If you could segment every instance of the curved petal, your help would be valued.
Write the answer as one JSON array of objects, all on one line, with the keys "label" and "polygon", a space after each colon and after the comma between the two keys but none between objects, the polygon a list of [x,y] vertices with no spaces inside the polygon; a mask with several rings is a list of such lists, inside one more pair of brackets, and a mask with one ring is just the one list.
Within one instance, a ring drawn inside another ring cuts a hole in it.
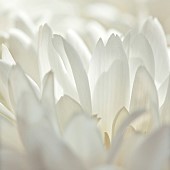
[{"label": "curved petal", "polygon": [[146,116],[141,117],[141,120],[133,124],[136,129],[141,131],[146,132],[152,128],[153,128],[159,124],[159,107],[157,91],[155,86],[154,81],[147,71],[144,67],[139,67],[136,73],[136,74],[133,86],[131,99],[130,106],[130,113],[140,109],[145,109],[147,113]]},{"label": "curved petal", "polygon": [[127,163],[127,168],[130,170],[154,170],[159,170],[163,168],[170,155],[170,142],[169,144],[170,138],[170,127],[164,127],[160,128],[150,135],[147,138],[141,145],[139,145],[135,152],[130,156],[130,158]]},{"label": "curved petal", "polygon": [[48,48],[49,41],[53,40],[52,39],[52,32],[50,28],[47,24],[46,24],[42,26],[41,25],[39,29],[38,40],[38,58],[39,66],[40,78],[42,82],[43,78],[47,72],[49,72],[51,68],[49,63],[48,50],[49,46]]},{"label": "curved petal", "polygon": [[160,115],[161,113],[160,117],[161,115],[162,123],[165,124],[170,124],[170,77],[169,75],[168,86],[165,100],[160,110]]},{"label": "curved petal", "polygon": [[14,150],[4,149],[4,148],[2,149],[1,147],[0,151],[1,165],[1,169],[3,170],[7,170],[11,169],[16,170],[29,170],[30,168],[26,155],[20,153]]},{"label": "curved petal", "polygon": [[89,82],[87,75],[84,69],[80,59],[76,51],[64,40],[64,45],[65,49],[69,62],[70,63],[73,74],[75,81],[78,93],[80,102],[82,106],[85,111],[85,112],[90,113],[92,112],[91,99],[91,95],[90,91]]},{"label": "curved petal", "polygon": [[9,76],[12,66],[7,64],[3,61],[0,61],[0,98],[2,103],[11,110],[13,109],[11,103],[9,96],[8,86],[8,82]]},{"label": "curved petal", "polygon": [[91,57],[91,55],[87,47],[83,41],[79,36],[77,33],[72,30],[69,30],[67,33],[67,39],[69,43],[73,45],[74,49],[80,49],[78,50],[77,51],[77,52],[80,57],[82,63],[86,71],[87,72],[88,72],[89,64]]},{"label": "curved petal", "polygon": [[140,118],[141,115],[142,117],[145,112],[145,110],[138,110],[134,112],[132,113],[134,114],[129,115],[122,123],[117,131],[117,133],[113,138],[111,143],[111,147],[107,155],[106,161],[108,162],[106,163],[110,163],[114,162],[115,159],[118,153],[118,151],[119,151],[123,141],[123,137],[125,133],[125,131],[135,120]]},{"label": "curved petal", "polygon": [[168,53],[167,48],[165,35],[163,30],[158,20],[156,19],[149,18],[144,24],[141,31],[145,36],[149,42],[151,46],[154,55],[155,63],[155,76],[156,80],[158,83],[162,83],[168,75],[169,71],[170,67],[169,69]]},{"label": "curved petal", "polygon": [[101,137],[98,130],[96,125],[95,124],[90,118],[86,117],[87,116],[83,114],[79,114],[75,116],[74,117],[70,122],[64,133],[64,136],[65,140],[69,145],[76,155],[83,160],[87,167],[92,167],[97,165],[103,161],[105,155],[104,153],[104,149]]},{"label": "curved petal", "polygon": [[3,61],[10,65],[14,65],[15,63],[15,62],[12,56],[7,47],[3,44],[2,45],[2,61]]},{"label": "curved petal", "polygon": [[[57,81],[63,89],[64,93],[65,94],[68,95],[75,99],[78,100],[78,95],[76,89],[74,81],[72,80],[72,78],[70,77],[68,65],[69,64],[67,60],[66,61],[64,61],[65,58],[63,59],[63,53],[60,56],[58,52],[62,52],[55,48],[55,49],[53,43],[50,41],[49,44],[48,53],[49,54],[49,62],[53,71],[53,69]],[[57,39],[55,38],[55,40],[59,43],[59,47],[58,48],[64,44],[61,44],[61,40],[58,38]],[[61,47],[62,51],[63,52],[63,49],[64,47]]]},{"label": "curved petal", "polygon": [[126,63],[120,60],[116,60],[111,66],[108,71],[102,74],[99,79],[94,90],[93,97],[93,113],[98,114],[101,119],[101,123],[100,125],[102,129],[102,131],[107,132],[110,136],[112,132],[112,124],[116,114],[121,108],[128,105],[129,99],[129,81],[128,76],[129,78],[128,71],[128,67]]},{"label": "curved petal", "polygon": [[64,95],[64,96],[60,98],[60,99],[56,105],[57,116],[59,124],[61,129],[64,130],[66,127],[68,123],[75,114],[83,112],[83,110],[81,106],[74,100],[68,96],[66,95]]},{"label": "curved petal", "polygon": [[58,132],[59,135],[59,127],[58,127],[59,125],[57,121],[56,112],[55,104],[54,89],[54,76],[52,72],[50,72],[46,74],[43,81],[43,86],[42,93],[41,102],[44,108],[48,114],[48,115],[50,118],[53,125]]},{"label": "curved petal", "polygon": [[130,67],[131,73],[130,71],[131,78],[131,82],[133,83],[136,71],[137,70],[139,66],[145,66],[145,67],[148,71],[154,80],[155,76],[155,64],[154,57],[151,46],[150,45],[147,39],[141,34],[137,34],[134,39],[131,43],[129,51],[129,61]]},{"label": "curved petal", "polygon": [[[17,115],[17,119],[19,131],[24,145],[29,155],[31,162],[35,169],[43,169],[54,170],[58,169],[65,170],[72,169],[70,170],[80,169],[84,170],[85,169],[81,162],[70,150],[59,138],[57,135],[57,131],[53,125],[51,121],[51,113],[49,113],[38,99],[28,81],[21,70],[16,66],[11,74],[10,82],[14,96],[15,101],[17,106],[16,109]],[[65,160],[67,160],[67,164],[65,164]]]},{"label": "curved petal", "polygon": [[8,41],[9,47],[11,53],[13,58],[14,58],[15,62],[19,63],[24,71],[35,80],[37,84],[40,84],[39,69],[38,61],[38,57],[34,48],[32,44],[31,40],[27,35],[20,31],[15,29],[10,32],[10,37]]}]

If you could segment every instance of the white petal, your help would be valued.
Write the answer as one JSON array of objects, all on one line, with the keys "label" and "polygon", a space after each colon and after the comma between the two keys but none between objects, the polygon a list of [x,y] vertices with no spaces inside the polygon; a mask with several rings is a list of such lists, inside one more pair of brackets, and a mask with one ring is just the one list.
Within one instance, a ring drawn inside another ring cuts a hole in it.
[{"label": "white petal", "polygon": [[145,67],[148,71],[154,80],[155,74],[155,64],[154,57],[151,46],[150,45],[148,41],[142,34],[138,34],[131,43],[129,51],[129,57],[130,67],[131,73],[130,71],[131,78],[131,82],[133,83],[136,71],[137,70],[139,66],[145,66]]},{"label": "white petal", "polygon": [[130,157],[130,160],[128,160],[128,167],[126,167],[130,170],[153,170],[159,170],[163,168],[167,160],[168,162],[168,158],[170,155],[170,142],[169,144],[170,138],[170,128],[168,127],[164,127],[160,128],[156,131],[147,137],[147,138],[136,150]]},{"label": "white petal", "polygon": [[[64,93],[65,94],[70,96],[76,100],[78,100],[78,96],[75,85],[74,80],[73,78],[73,81],[70,75],[69,70],[68,66],[69,64],[67,60],[62,58],[64,58],[68,56],[66,56],[64,57],[64,54],[60,55],[59,54],[58,52],[60,52],[59,49],[54,48],[54,46],[50,40],[49,44],[48,52],[49,56],[49,60],[51,67],[54,72],[56,79],[56,80],[60,85],[63,89]],[[58,45],[62,47],[61,48],[60,50],[63,52],[64,49],[62,49],[63,43],[61,45],[61,37],[59,38],[60,37],[56,38],[55,39],[57,43],[59,41]]]},{"label": "white petal", "polygon": [[8,86],[8,82],[9,74],[11,70],[12,67],[11,66],[7,64],[2,61],[0,61],[0,83],[1,81],[0,86],[0,94],[1,102],[7,107],[12,110],[12,107],[11,102],[9,97]]},{"label": "white petal", "polygon": [[90,82],[91,91],[93,92],[94,88],[99,77],[102,73],[107,71],[115,60],[120,59],[123,61],[127,62],[126,56],[123,48],[122,43],[119,37],[112,34],[109,39],[106,45],[106,47],[104,47],[103,41],[100,39],[97,44],[95,49],[94,53],[90,62],[89,72],[88,74]]},{"label": "white petal", "polygon": [[169,82],[169,75],[163,83],[162,83],[158,89],[159,104],[159,106],[160,108],[163,104],[167,95],[168,86]]},{"label": "white petal", "polygon": [[100,39],[97,44],[93,55],[90,62],[89,70],[88,74],[89,80],[91,91],[93,94],[94,88],[99,77],[102,73],[104,70],[103,68],[102,70],[102,65],[104,65],[103,63],[105,59],[105,50],[104,45],[102,39]]},{"label": "white petal", "polygon": [[126,129],[130,126],[130,124],[136,120],[136,119],[140,118],[141,114],[142,115],[142,117],[145,112],[145,110],[141,109],[142,110],[138,110],[134,112],[132,113],[134,114],[129,115],[122,123],[117,131],[117,134],[113,137],[110,150],[109,150],[106,161],[109,163],[112,163],[115,159],[118,152],[123,141],[123,137]]},{"label": "white petal", "polygon": [[115,135],[122,124],[125,119],[129,116],[129,113],[125,107],[123,107],[117,114],[114,119],[112,126],[112,137]]},{"label": "white petal", "polygon": [[150,44],[151,45],[155,60],[155,77],[158,82],[158,83],[162,83],[168,75],[169,71],[168,55],[166,39],[164,33],[164,32],[158,20],[156,19],[149,18],[145,23],[142,29],[142,33],[145,35],[148,40]]},{"label": "white petal", "polygon": [[9,76],[9,83],[8,81],[9,86],[8,86],[10,98],[12,104],[16,112],[18,102],[21,101],[22,101],[22,97],[24,93],[28,93],[33,96],[36,97],[37,97],[35,91],[36,90],[38,90],[33,87],[32,83],[30,83],[29,78],[28,80],[25,74],[24,76],[24,73],[22,69],[17,65],[16,66],[12,66],[14,67],[12,68]]},{"label": "white petal", "polygon": [[15,120],[15,117],[13,113],[9,110],[1,103],[0,104],[0,116],[2,113],[3,116],[11,120]]},{"label": "white petal", "polygon": [[10,65],[14,65],[15,63],[15,62],[7,47],[3,44],[2,45],[2,60],[8,64]]},{"label": "white petal", "polygon": [[10,37],[8,42],[9,44],[9,48],[12,55],[16,63],[19,63],[20,65],[27,74],[32,77],[37,84],[41,83],[40,82],[39,72],[38,63],[38,58],[35,50],[33,46],[31,41],[27,35],[18,30],[12,30],[10,33]]},{"label": "white petal", "polygon": [[101,117],[101,125],[103,129],[103,131],[108,133],[110,137],[111,134],[113,119],[114,119],[116,114],[122,107],[127,106],[127,104],[129,100],[129,86],[128,71],[127,64],[120,60],[116,60],[112,65],[108,71],[102,74],[98,81],[94,90],[93,97],[93,112]]},{"label": "white petal", "polygon": [[[65,170],[72,169],[70,170],[75,170],[76,168],[84,170],[83,166],[79,160],[70,150],[57,136],[57,134],[55,130],[51,125],[50,117],[49,116],[40,104],[34,97],[29,94],[27,94],[23,96],[22,101],[18,107],[18,113],[19,115],[24,114],[22,118],[21,115],[18,120],[19,124],[19,128],[22,136],[23,141],[32,161],[33,164],[35,165],[36,169],[43,169],[54,170],[58,169]],[[32,116],[34,115],[34,119],[29,120],[27,116]],[[65,164],[65,161],[67,161],[67,164]]]},{"label": "white petal", "polygon": [[99,132],[95,123],[90,119],[85,116],[87,115],[82,114],[78,114],[71,120],[67,128],[64,133],[64,137],[66,142],[68,142],[69,145],[79,158],[81,158],[86,165],[87,167],[91,167],[95,166],[103,161],[104,155],[104,149],[101,137],[99,134]]},{"label": "white petal", "polygon": [[169,76],[168,85],[168,86],[165,100],[160,110],[161,114],[162,123],[165,124],[165,123],[170,124],[170,78]]},{"label": "white petal", "polygon": [[54,91],[54,77],[52,72],[50,72],[46,74],[43,81],[43,88],[42,93],[41,102],[44,108],[48,114],[48,117],[51,118],[51,121],[53,125],[58,132],[59,135],[59,129],[57,121],[56,112],[55,104]]},{"label": "white petal", "polygon": [[78,55],[74,49],[65,41],[64,40],[64,45],[67,56],[71,66],[75,81],[79,97],[80,102],[82,106],[85,111],[85,112],[90,113],[92,112],[91,99],[91,95],[90,91],[88,78],[86,73],[84,69],[80,59]]},{"label": "white petal", "polygon": [[0,152],[1,164],[1,169],[4,170],[11,170],[9,169],[18,170],[29,170],[30,167],[28,165],[28,161],[26,155],[20,153],[14,150],[4,149],[1,148]]},{"label": "white petal", "polygon": [[55,49],[57,53],[60,57],[64,65],[64,67],[66,70],[72,82],[73,81],[74,83],[74,77],[72,71],[67,55],[64,47],[63,40],[62,36],[54,34],[52,41],[53,46]]},{"label": "white petal", "polygon": [[159,116],[158,111],[159,113],[159,107],[157,91],[155,86],[154,81],[147,71],[144,67],[139,67],[136,73],[136,74],[133,86],[131,99],[130,108],[130,113],[140,109],[145,109],[147,113],[146,116],[143,116],[140,123],[139,121],[134,124],[135,128],[136,128],[139,130],[144,132],[149,130],[153,128],[158,125],[159,121]]},{"label": "white petal", "polygon": [[[15,94],[17,103],[17,120],[20,133],[25,147],[29,155],[32,162],[31,164],[34,165],[35,169],[43,169],[54,170],[58,169],[63,170],[69,170],[67,169],[75,170],[76,168],[84,170],[85,169],[81,163],[78,159],[69,149],[57,136],[57,132],[51,121],[50,113],[46,110],[37,98],[31,88],[28,82],[21,71],[16,67],[13,71],[13,79],[17,74],[18,78],[17,81],[11,80],[11,82],[13,89],[13,93]],[[67,161],[67,164],[64,162]]]},{"label": "white petal", "polygon": [[30,37],[33,37],[34,35],[35,26],[31,19],[32,18],[30,18],[23,12],[18,12],[16,16],[14,16],[15,27],[21,30],[25,33]]},{"label": "white petal", "polygon": [[39,30],[38,45],[38,53],[39,61],[39,65],[41,80],[41,82],[43,78],[47,72],[49,72],[51,67],[50,66],[48,56],[48,45],[50,40],[51,42],[52,36],[52,32],[49,26],[45,24],[46,25],[40,26]]},{"label": "white petal", "polygon": [[78,49],[80,50],[77,50],[78,55],[79,55],[83,65],[87,73],[89,66],[89,62],[91,58],[91,55],[87,47],[83,41],[79,36],[77,33],[72,30],[69,30],[67,33],[67,39],[70,44],[72,44],[75,50]]},{"label": "white petal", "polygon": [[15,123],[15,120],[12,118],[8,116],[9,117],[4,117],[4,113],[2,116],[0,112],[0,118],[1,134],[0,139],[1,143],[1,147],[0,150],[2,147],[6,147],[15,149],[19,151],[24,151],[24,150],[21,139],[19,134],[18,129]]},{"label": "white petal", "polygon": [[70,120],[75,114],[83,112],[83,110],[81,106],[76,101],[69,97],[70,96],[64,95],[66,96],[61,97],[56,106],[57,114],[58,121],[61,129],[64,130]]}]

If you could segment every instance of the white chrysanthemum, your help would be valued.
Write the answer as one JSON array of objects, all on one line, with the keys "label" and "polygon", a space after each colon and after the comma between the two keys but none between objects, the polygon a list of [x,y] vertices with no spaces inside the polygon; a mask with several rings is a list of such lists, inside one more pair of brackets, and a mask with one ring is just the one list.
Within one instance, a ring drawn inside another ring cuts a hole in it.
[{"label": "white chrysanthemum", "polygon": [[[108,41],[100,39],[97,44],[93,53],[88,49],[90,45],[86,46],[87,41],[84,42],[75,32],[69,31],[65,39],[59,35],[53,34],[50,28],[46,25],[40,27],[38,36],[31,37],[18,30],[11,33],[5,42],[8,48],[4,44],[2,47],[2,55],[0,65],[0,78],[1,82],[0,86],[1,102],[0,107],[2,130],[2,147],[0,152],[2,159],[2,169],[43,169],[52,170],[56,169],[65,170],[69,169],[78,170],[84,170],[88,169],[93,170],[111,169],[140,170],[165,170],[169,168],[168,162],[170,155],[169,150],[170,130],[169,125],[170,121],[169,108],[170,97],[169,62],[165,37],[162,29],[158,21],[150,18],[139,28],[133,30],[121,39],[117,36],[111,35]],[[91,44],[95,45],[96,39]]]}]

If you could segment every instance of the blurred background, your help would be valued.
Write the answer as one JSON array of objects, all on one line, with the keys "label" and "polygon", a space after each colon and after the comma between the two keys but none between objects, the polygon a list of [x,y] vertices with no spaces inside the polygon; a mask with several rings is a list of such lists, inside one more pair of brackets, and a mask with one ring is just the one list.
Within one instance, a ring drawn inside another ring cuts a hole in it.
[{"label": "blurred background", "polygon": [[[170,0],[35,0],[0,0],[0,31],[6,31],[10,28],[19,25],[22,19],[28,21],[29,25],[33,25],[38,26],[44,23],[48,23],[53,29],[56,33],[63,34],[69,29],[73,29],[79,33],[83,33],[84,29],[91,27],[96,23],[101,29],[107,29],[105,30],[113,29],[119,32],[125,34],[132,26],[142,24],[146,17],[151,16],[158,18],[163,27],[167,37],[168,42],[170,43]],[[13,20],[10,19],[13,18]]]}]

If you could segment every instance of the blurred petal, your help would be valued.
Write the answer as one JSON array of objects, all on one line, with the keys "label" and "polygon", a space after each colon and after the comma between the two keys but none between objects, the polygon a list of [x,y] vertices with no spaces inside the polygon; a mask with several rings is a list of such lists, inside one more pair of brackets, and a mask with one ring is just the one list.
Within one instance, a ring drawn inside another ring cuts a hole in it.
[{"label": "blurred petal", "polygon": [[80,59],[78,55],[71,45],[69,45],[64,39],[64,45],[67,56],[71,66],[75,81],[79,97],[80,102],[82,106],[85,111],[85,112],[90,113],[92,112],[91,100],[91,96],[89,84],[88,78],[86,73],[84,69]]},{"label": "blurred petal", "polygon": [[0,131],[1,135],[0,136],[1,145],[0,150],[4,147],[6,147],[18,150],[19,151],[24,151],[24,150],[20,136],[18,130],[17,125],[15,123],[15,119],[12,118],[14,117],[6,117],[3,115],[1,115],[1,110],[0,113],[0,128],[1,126]]},{"label": "blurred petal", "polygon": [[63,95],[65,96],[61,97],[56,106],[57,114],[58,121],[61,129],[64,130],[68,123],[75,114],[83,112],[83,110],[79,104],[74,100],[68,96],[67,95]]},{"label": "blurred petal", "polygon": [[131,78],[131,82],[133,83],[136,71],[137,70],[139,66],[145,66],[145,67],[148,71],[154,80],[155,74],[155,70],[154,57],[151,46],[150,45],[148,41],[142,34],[137,34],[134,39],[131,43],[129,51],[129,61],[130,67],[131,73],[130,71]]},{"label": "blurred petal", "polygon": [[125,119],[129,116],[129,113],[125,107],[123,107],[117,114],[114,119],[112,126],[112,137],[115,135],[122,124]]},{"label": "blurred petal", "polygon": [[74,116],[74,117],[70,122],[64,133],[64,137],[66,141],[79,158],[80,158],[83,160],[87,167],[91,167],[95,166],[103,161],[104,157],[104,149],[101,137],[97,128],[97,127],[94,122],[83,114],[78,114],[80,115]]},{"label": "blurred petal", "polygon": [[[53,125],[51,121],[51,114],[45,109],[36,96],[30,85],[28,81],[21,70],[16,66],[11,74],[10,85],[11,83],[12,90],[17,107],[17,117],[18,125],[22,140],[29,155],[32,163],[36,169],[40,170],[41,169],[55,170],[58,169],[65,170],[72,169],[70,170],[80,169],[84,170],[84,167],[78,159],[61,140],[57,137],[57,131]],[[67,160],[67,164],[61,161],[63,160]],[[16,78],[17,75],[17,80]],[[15,77],[15,82],[14,80]]]},{"label": "blurred petal", "polygon": [[157,82],[158,80],[158,83],[162,83],[168,75],[169,71],[169,67],[168,54],[165,35],[163,30],[158,20],[156,19],[149,18],[145,23],[143,26],[142,31],[142,32],[145,36],[149,42],[151,46],[154,55],[155,61],[155,77]]},{"label": "blurred petal", "polygon": [[164,124],[170,124],[170,77],[169,75],[168,86],[168,87],[165,100],[160,110],[161,117],[163,125]]},{"label": "blurred petal", "polygon": [[98,115],[101,119],[101,125],[102,131],[106,132],[110,135],[111,135],[113,119],[114,119],[116,114],[122,107],[127,105],[129,91],[128,86],[129,82],[128,77],[128,71],[126,63],[120,60],[116,60],[111,66],[108,71],[103,73],[100,77],[98,81],[94,90],[93,97],[93,112]]},{"label": "blurred petal", "polygon": [[3,44],[2,45],[2,60],[8,64],[10,65],[14,65],[15,63],[15,62],[7,47]]},{"label": "blurred petal", "polygon": [[90,58],[91,60],[91,55],[87,47],[83,41],[76,32],[75,32],[71,30],[69,31],[68,31],[67,35],[67,39],[70,44],[72,44],[75,50],[78,49],[77,52],[80,57],[82,63],[86,71],[87,72],[88,72],[89,64]]},{"label": "blurred petal", "polygon": [[151,129],[158,125],[159,121],[159,113],[158,115],[159,110],[159,106],[157,92],[154,82],[152,78],[149,74],[147,70],[143,67],[139,67],[136,73],[136,74],[133,86],[131,99],[130,106],[130,113],[134,112],[136,110],[145,109],[147,113],[145,116],[141,117],[140,123],[139,120],[134,124],[133,124],[136,129],[143,132],[147,132]]},{"label": "blurred petal", "polygon": [[1,169],[4,170],[11,170],[9,169],[18,170],[29,170],[30,166],[29,168],[28,163],[26,155],[20,153],[14,150],[4,149],[1,148],[0,152],[1,164]]},{"label": "blurred petal", "polygon": [[51,67],[50,66],[48,56],[48,46],[49,42],[52,38],[52,32],[50,28],[47,24],[46,24],[42,26],[41,25],[39,29],[38,42],[38,53],[39,65],[41,80],[41,82],[43,78],[47,72],[49,72]]},{"label": "blurred petal", "polygon": [[162,169],[168,160],[168,158],[170,155],[170,142],[169,144],[170,138],[170,127],[162,127],[147,137],[147,138],[136,150],[132,155],[128,161],[127,163],[128,165],[127,169],[132,170],[154,170],[158,170]]},{"label": "blurred petal", "polygon": [[57,120],[56,115],[55,101],[54,94],[54,77],[52,72],[50,72],[46,74],[44,78],[43,84],[43,88],[42,93],[41,102],[44,108],[49,115],[48,115],[51,119],[51,121],[53,125],[58,132],[59,135],[59,129]]},{"label": "blurred petal", "polygon": [[35,80],[38,85],[40,82],[39,74],[38,61],[38,57],[30,39],[27,35],[22,32],[18,30],[13,29],[10,33],[10,37],[8,41],[9,44],[9,48],[12,55],[16,63],[19,63],[23,70]]},{"label": "blurred petal", "polygon": [[[64,63],[64,59],[59,55],[58,51],[50,41],[49,43],[49,47],[48,51],[49,55],[49,59],[52,70],[53,70],[57,81],[61,86],[63,88],[64,94],[68,95],[77,100],[78,100],[78,95],[76,91],[75,83],[74,82],[69,75],[69,69],[66,64],[66,63],[69,64],[67,60]],[[59,40],[59,38],[55,38],[54,40],[61,42],[59,43],[61,45],[59,46],[63,46],[60,43],[61,43],[62,40],[59,41]],[[60,40],[61,38],[60,36]],[[63,54],[62,56],[64,56]],[[62,51],[63,53],[63,50]]]},{"label": "blurred petal", "polygon": [[123,121],[121,125],[117,131],[117,134],[112,138],[111,147],[109,151],[106,159],[107,163],[111,163],[114,162],[114,161],[119,150],[121,146],[123,141],[123,137],[127,128],[129,127],[131,123],[135,121],[136,119],[140,118],[140,116],[144,114],[145,110],[138,110],[134,112],[132,113],[134,114],[131,114]]}]

